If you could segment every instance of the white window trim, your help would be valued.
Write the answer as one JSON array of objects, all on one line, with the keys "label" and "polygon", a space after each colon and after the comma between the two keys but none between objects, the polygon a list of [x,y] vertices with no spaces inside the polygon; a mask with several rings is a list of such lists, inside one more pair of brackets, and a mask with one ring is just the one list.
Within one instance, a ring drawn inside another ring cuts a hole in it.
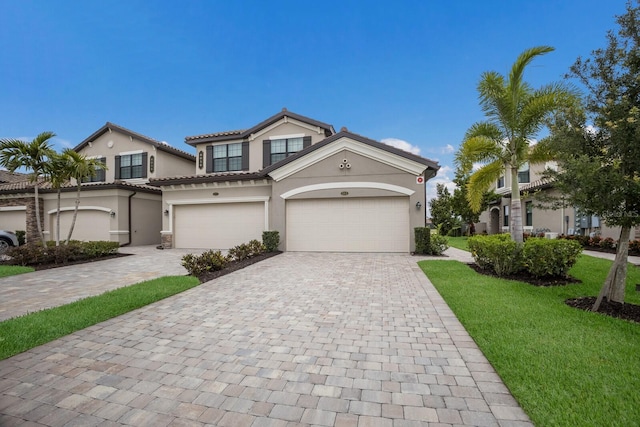
[{"label": "white window trim", "polygon": [[9,206],[7,207],[0,207],[0,212],[5,211],[26,211],[27,207],[25,206]]},{"label": "white window trim", "polygon": [[136,151],[132,151],[122,152],[118,153],[118,155],[123,156],[137,154],[141,154],[145,151],[141,150],[134,150]]},{"label": "white window trim", "polygon": [[269,140],[278,140],[287,139],[302,138],[306,135],[303,133],[299,133],[297,134],[281,135],[275,136],[271,136],[270,135]]},{"label": "white window trim", "polygon": [[[79,205],[78,210],[87,210],[102,211],[108,213],[114,212],[113,211],[113,210],[109,208],[102,207],[96,206],[80,206]],[[75,210],[75,207],[61,207],[60,210],[62,212]],[[52,209],[47,212],[48,215],[54,214],[59,210],[57,209]]]}]

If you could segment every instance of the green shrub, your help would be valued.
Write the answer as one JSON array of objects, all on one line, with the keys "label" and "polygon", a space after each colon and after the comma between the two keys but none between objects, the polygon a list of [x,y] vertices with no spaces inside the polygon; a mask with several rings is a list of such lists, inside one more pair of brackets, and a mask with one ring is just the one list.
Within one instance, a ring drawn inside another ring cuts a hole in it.
[{"label": "green shrub", "polygon": [[606,237],[608,238],[603,239],[599,242],[599,246],[604,249],[613,249],[616,247],[616,243],[614,239],[610,237]]},{"label": "green shrub", "polygon": [[262,241],[265,247],[267,252],[273,252],[277,251],[280,242],[279,231],[264,231],[262,235]]},{"label": "green shrub", "polygon": [[207,250],[200,255],[188,254],[182,257],[181,265],[187,270],[189,274],[196,277],[208,271],[218,271],[223,269],[228,263],[228,258],[219,251]]},{"label": "green shrub", "polygon": [[449,243],[448,239],[444,236],[436,235],[430,236],[429,253],[432,255],[442,255],[443,252],[449,248]]},{"label": "green shrub", "polygon": [[531,274],[537,277],[552,276],[559,276],[566,277],[570,268],[576,263],[578,256],[582,250],[582,246],[576,241],[554,239],[530,238],[525,243],[522,252],[523,263],[526,270]]},{"label": "green shrub", "polygon": [[119,242],[101,241],[84,242],[73,240],[66,244],[62,244],[56,247],[55,242],[49,241],[45,247],[37,243],[28,244],[10,249],[7,254],[12,257],[11,262],[13,264],[25,266],[30,265],[57,264],[64,264],[69,262],[99,258],[117,253],[119,249]]},{"label": "green shrub", "polygon": [[473,236],[468,239],[468,245],[476,263],[480,268],[492,271],[499,276],[503,276],[516,273],[522,269],[522,246],[511,239],[509,234],[495,234],[497,235],[479,236]]},{"label": "green shrub", "polygon": [[602,239],[601,237],[596,235],[596,236],[591,237],[589,240],[589,246],[593,246],[596,247],[600,246],[600,243]]},{"label": "green shrub", "polygon": [[26,231],[22,230],[16,230],[15,233],[18,240],[19,247],[25,244],[26,242]]},{"label": "green shrub", "polygon": [[233,261],[240,261],[260,255],[266,251],[265,245],[258,241],[254,239],[248,243],[244,243],[236,246],[228,250],[228,258]]},{"label": "green shrub", "polygon": [[118,251],[120,246],[119,242],[105,241],[89,241],[87,242],[82,242],[81,245],[82,249],[82,253],[86,256],[90,258],[94,258],[116,254]]},{"label": "green shrub", "polygon": [[629,254],[640,254],[640,240],[634,240],[629,242],[629,248],[628,250]]},{"label": "green shrub", "polygon": [[429,255],[431,251],[431,246],[430,242],[432,237],[430,228],[426,227],[414,227],[415,245],[415,253],[423,255]]},{"label": "green shrub", "polygon": [[266,248],[264,244],[258,240],[254,239],[249,242],[248,245],[250,249],[250,257],[254,257],[266,252]]}]

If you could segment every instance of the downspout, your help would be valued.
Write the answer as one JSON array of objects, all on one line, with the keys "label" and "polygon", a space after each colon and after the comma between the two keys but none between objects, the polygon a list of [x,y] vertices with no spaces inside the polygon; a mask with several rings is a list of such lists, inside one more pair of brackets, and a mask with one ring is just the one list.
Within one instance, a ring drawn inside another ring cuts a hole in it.
[{"label": "downspout", "polygon": [[132,197],[136,195],[138,193],[134,191],[133,193],[128,196],[128,228],[129,232],[128,236],[128,242],[121,245],[120,247],[124,247],[130,245],[132,241]]}]

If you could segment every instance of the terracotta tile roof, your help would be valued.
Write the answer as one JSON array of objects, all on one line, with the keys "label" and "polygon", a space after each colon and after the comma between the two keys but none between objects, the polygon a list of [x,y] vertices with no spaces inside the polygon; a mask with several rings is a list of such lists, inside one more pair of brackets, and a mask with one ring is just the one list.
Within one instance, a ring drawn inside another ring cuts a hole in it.
[{"label": "terracotta tile roof", "polygon": [[207,182],[236,181],[260,179],[270,179],[260,172],[224,172],[222,173],[213,173],[196,175],[158,178],[154,178],[150,180],[149,185],[157,187],[170,185],[191,184]]},{"label": "terracotta tile roof", "polygon": [[28,175],[20,173],[14,172],[13,173],[6,170],[0,170],[0,183],[8,183],[17,182],[21,181],[28,180]]},{"label": "terracotta tile roof", "polygon": [[[552,187],[554,182],[553,178],[542,178],[519,186],[520,194],[525,192],[529,192],[543,189]],[[501,191],[495,193],[507,198],[511,198],[511,191],[510,187],[505,187],[504,189],[500,189]]]},{"label": "terracotta tile roof", "polygon": [[[116,181],[112,182],[101,182],[85,183],[82,185],[82,189],[100,189],[123,188],[128,188],[134,191],[137,189],[148,192],[159,192],[158,188],[145,184],[135,184],[124,181]],[[0,184],[0,194],[7,194],[25,192],[32,192],[34,187],[34,183],[26,181],[12,183]],[[39,187],[39,192],[47,193],[58,191],[52,187],[51,183],[41,180]],[[70,183],[66,183],[61,188],[62,192],[76,191],[77,189],[76,185]]]},{"label": "terracotta tile roof", "polygon": [[87,145],[88,143],[93,141],[111,129],[151,145],[158,149],[195,162],[195,155],[189,153],[174,147],[165,142],[159,141],[110,122],[105,122],[107,123],[72,149],[75,151],[79,151]]},{"label": "terracotta tile roof", "polygon": [[225,131],[202,135],[192,136],[187,136],[185,140],[188,144],[193,145],[204,142],[213,142],[247,138],[252,134],[286,117],[292,118],[320,128],[324,130],[325,136],[335,135],[335,131],[332,125],[309,118],[289,111],[284,107],[280,112],[274,115],[252,127],[244,130]]}]

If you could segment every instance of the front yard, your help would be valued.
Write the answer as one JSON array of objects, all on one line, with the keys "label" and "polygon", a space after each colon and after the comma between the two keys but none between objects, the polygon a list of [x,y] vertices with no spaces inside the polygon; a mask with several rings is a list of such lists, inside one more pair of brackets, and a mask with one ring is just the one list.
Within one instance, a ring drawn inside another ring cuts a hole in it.
[{"label": "front yard", "polygon": [[[568,298],[597,294],[612,261],[582,255],[570,273],[584,283],[557,287],[536,287],[520,282],[499,279],[479,274],[463,263],[437,260],[419,262],[420,266],[474,339],[521,405],[536,425],[621,425],[636,425],[640,419],[640,325],[569,307],[563,303]],[[635,291],[635,284],[640,282],[640,269],[630,266],[627,284],[626,302],[640,304],[640,293]],[[466,238],[450,239],[452,247],[466,248]]]}]

